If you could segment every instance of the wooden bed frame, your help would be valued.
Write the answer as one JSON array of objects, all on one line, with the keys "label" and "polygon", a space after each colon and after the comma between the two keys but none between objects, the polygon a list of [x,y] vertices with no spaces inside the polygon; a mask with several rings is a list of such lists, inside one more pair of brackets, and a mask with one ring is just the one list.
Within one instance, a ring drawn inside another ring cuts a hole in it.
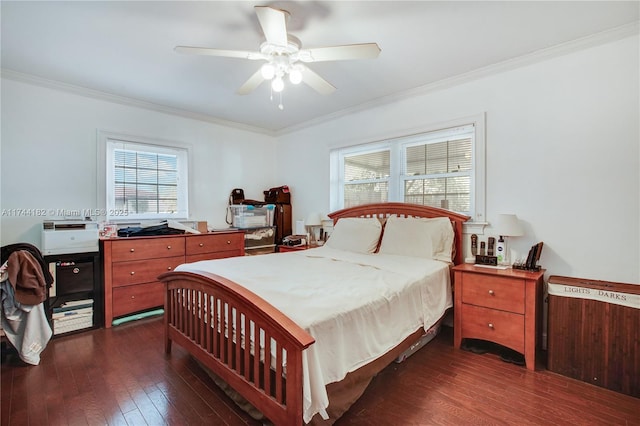
[{"label": "wooden bed frame", "polygon": [[[185,272],[168,272],[158,278],[165,283],[165,352],[170,354],[172,342],[176,342],[233,388],[266,417],[277,425],[301,425],[303,421],[302,351],[315,342],[313,337],[265,300],[231,280],[213,274],[203,275]],[[455,234],[455,264],[462,263],[462,225],[469,217],[451,211],[417,205],[400,203],[378,203],[344,209],[328,214],[335,224],[340,218],[353,217],[374,217],[383,218],[393,215],[405,217],[447,217],[451,220]],[[245,350],[244,341],[258,342],[262,336],[264,351]],[[286,368],[281,364],[286,353]]]}]

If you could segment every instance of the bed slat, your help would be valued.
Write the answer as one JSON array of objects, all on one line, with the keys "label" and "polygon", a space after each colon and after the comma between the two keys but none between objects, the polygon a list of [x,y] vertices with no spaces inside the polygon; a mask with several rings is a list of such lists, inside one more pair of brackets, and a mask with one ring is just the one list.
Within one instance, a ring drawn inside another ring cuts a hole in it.
[{"label": "bed slat", "polygon": [[[170,342],[175,341],[239,392],[276,424],[302,424],[302,418],[293,422],[302,411],[302,351],[315,341],[312,337],[280,312],[257,296],[234,283],[221,277],[215,277],[216,285],[212,285],[212,278],[207,279],[199,275],[180,272],[173,272],[159,277],[166,282],[165,308],[165,351],[170,352]],[[282,352],[294,354],[287,362],[285,379]],[[276,356],[271,356],[272,349],[276,351]],[[260,345],[261,335],[265,343]],[[251,351],[251,340],[254,344]]]}]

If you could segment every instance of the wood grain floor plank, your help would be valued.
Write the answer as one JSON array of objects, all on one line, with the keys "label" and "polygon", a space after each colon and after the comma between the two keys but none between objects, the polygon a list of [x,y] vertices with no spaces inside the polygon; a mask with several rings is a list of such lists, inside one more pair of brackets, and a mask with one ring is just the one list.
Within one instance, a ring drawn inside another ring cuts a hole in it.
[{"label": "wood grain floor plank", "polygon": [[[0,369],[0,426],[85,425],[104,424],[118,426],[145,425],[210,425],[257,426],[262,424],[241,411],[182,348],[175,344],[171,356],[164,355],[162,318],[157,317],[106,329],[94,330],[53,339],[43,353],[40,366],[27,366],[14,356],[8,356]],[[474,354],[453,348],[451,329],[444,328],[443,332],[431,343],[401,364],[393,363],[377,375],[363,395],[335,425],[418,426],[429,425],[575,425],[588,426],[615,425],[640,426],[640,399],[618,393],[541,369],[532,373],[523,367],[503,362],[494,354]]]},{"label": "wood grain floor plank", "polygon": [[178,409],[173,405],[162,390],[158,388],[157,390],[148,394],[149,399],[168,424],[173,425],[185,425],[189,423],[182,415]]},{"label": "wood grain floor plank", "polygon": [[239,424],[244,423],[238,415],[238,410],[236,405],[227,398],[223,391],[218,388],[210,377],[206,374],[202,374],[203,370],[200,366],[193,358],[189,357],[184,374],[187,381],[195,393],[199,395],[207,405],[209,405],[219,418],[224,422],[228,424]]}]

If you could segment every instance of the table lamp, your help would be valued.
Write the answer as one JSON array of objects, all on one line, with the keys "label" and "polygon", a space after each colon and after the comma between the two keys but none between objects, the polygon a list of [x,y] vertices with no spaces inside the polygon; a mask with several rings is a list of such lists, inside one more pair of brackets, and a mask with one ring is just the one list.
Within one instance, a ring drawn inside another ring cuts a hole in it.
[{"label": "table lamp", "polygon": [[307,229],[307,233],[309,234],[309,245],[313,246],[317,246],[316,230],[315,228],[322,226],[322,218],[320,214],[316,212],[313,212],[308,215],[305,220],[305,225]]},{"label": "table lamp", "polygon": [[515,237],[524,235],[523,227],[515,214],[499,214],[496,225],[496,232],[499,236],[499,240],[496,244],[496,251],[498,259],[498,264],[503,265],[509,265],[509,259],[507,237]]}]

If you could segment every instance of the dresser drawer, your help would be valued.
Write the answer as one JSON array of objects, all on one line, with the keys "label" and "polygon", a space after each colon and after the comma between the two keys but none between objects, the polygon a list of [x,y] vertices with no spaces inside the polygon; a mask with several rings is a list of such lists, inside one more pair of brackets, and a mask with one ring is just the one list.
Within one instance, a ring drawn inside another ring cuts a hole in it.
[{"label": "dresser drawer", "polygon": [[160,282],[155,282],[151,283],[141,284],[115,288],[113,290],[113,317],[117,317],[144,310],[164,305],[164,284]]},{"label": "dresser drawer", "polygon": [[464,303],[507,311],[520,314],[525,314],[525,285],[524,280],[519,280],[511,278],[506,278],[487,275],[476,274],[472,275],[464,275],[462,285],[462,302]]},{"label": "dresser drawer", "polygon": [[[206,253],[223,252],[234,251],[235,254],[230,255],[232,256],[236,256],[240,255],[238,248],[244,245],[244,233],[228,233],[230,234],[204,235],[190,236],[186,238],[186,256],[198,255]],[[229,253],[224,256],[219,257],[229,257]]]},{"label": "dresser drawer", "polygon": [[177,256],[184,256],[185,252],[185,246],[184,237],[170,237],[166,238],[150,238],[113,241],[111,250],[112,262],[117,262],[146,259]]},{"label": "dresser drawer", "polygon": [[112,266],[112,288],[150,282],[157,281],[157,277],[161,274],[174,270],[179,265],[184,263],[184,256],[173,257],[125,262],[114,263]]},{"label": "dresser drawer", "polygon": [[465,337],[481,339],[491,341],[511,348],[519,352],[524,353],[525,347],[525,321],[523,315],[470,305],[462,304],[462,314],[464,321],[462,324],[462,333]]},{"label": "dresser drawer", "polygon": [[229,251],[222,251],[192,255],[186,256],[186,263],[190,263],[204,260],[208,260],[226,258],[230,257],[243,256],[243,253],[241,249],[236,249]]}]

